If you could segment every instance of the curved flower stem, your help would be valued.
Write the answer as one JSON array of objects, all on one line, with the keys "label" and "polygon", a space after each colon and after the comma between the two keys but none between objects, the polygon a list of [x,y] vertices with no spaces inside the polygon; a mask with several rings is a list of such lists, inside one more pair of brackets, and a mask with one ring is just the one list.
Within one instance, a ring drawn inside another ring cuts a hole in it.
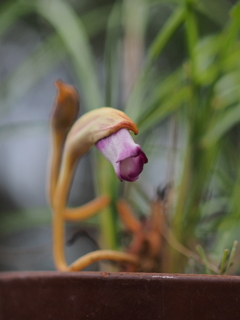
[{"label": "curved flower stem", "polygon": [[[78,271],[99,260],[110,260],[129,263],[133,264],[137,266],[139,262],[137,257],[130,254],[109,250],[98,250],[87,254],[77,260],[68,267],[64,255],[64,218],[71,217],[66,214],[69,213],[70,209],[65,209],[65,206],[74,166],[70,158],[66,155],[63,162],[59,180],[55,195],[55,200],[53,204],[55,208],[53,229],[54,233],[54,257],[57,268],[61,271]],[[80,219],[88,217],[93,214],[102,206],[109,204],[109,198],[106,196],[102,196],[85,205],[85,209],[87,206],[87,211],[84,210],[84,206],[74,209],[76,214],[74,217]]]},{"label": "curved flower stem", "polygon": [[122,199],[117,202],[117,208],[123,223],[128,229],[130,231],[133,233],[135,233],[141,230],[141,223],[137,220],[131,207],[130,206],[125,200]]},{"label": "curved flower stem", "polygon": [[65,141],[68,133],[73,124],[77,118],[77,116],[79,109],[79,97],[77,92],[74,87],[67,85],[58,79],[55,84],[58,89],[58,94],[55,100],[51,116],[51,122],[52,144],[52,153],[50,159],[50,167],[49,196],[51,205],[53,205],[53,200],[55,191],[57,184],[61,163],[62,153]]},{"label": "curved flower stem", "polygon": [[113,250],[96,250],[98,251],[91,252],[85,255],[77,260],[69,266],[67,271],[76,271],[81,270],[94,263],[101,260],[110,260],[122,263],[129,263],[135,265],[136,267],[139,265],[139,261],[137,257],[134,255],[122,252],[118,252]]},{"label": "curved flower stem", "polygon": [[98,213],[101,210],[109,205],[110,201],[110,197],[107,195],[102,195],[82,206],[77,208],[66,208],[64,214],[65,219],[69,221],[76,221],[76,220],[80,221],[88,219],[92,217]]},{"label": "curved flower stem", "polygon": [[64,214],[67,198],[68,192],[70,185],[73,172],[73,167],[70,161],[64,157],[65,158],[62,164],[60,174],[56,188],[52,205],[54,210],[53,217],[53,245],[54,259],[57,269],[61,271],[67,271],[68,269],[67,264],[65,259],[64,248]]},{"label": "curved flower stem", "polygon": [[49,176],[50,174],[49,185],[49,196],[50,204],[53,205],[54,195],[56,189],[58,178],[60,168],[61,160],[62,149],[66,135],[61,134],[53,130],[52,135],[52,153],[50,157],[50,171]]},{"label": "curved flower stem", "polygon": [[93,215],[103,207],[108,205],[110,201],[109,197],[105,195],[98,197],[91,202],[79,208],[71,209],[66,208],[67,197],[75,166],[76,161],[72,159],[68,150],[65,150],[63,156],[61,168],[58,181],[54,195],[54,201],[52,202],[54,211],[53,224],[53,234],[54,254],[54,258],[57,269],[61,271],[78,271],[97,261],[104,260],[111,260],[120,262],[133,264],[137,267],[139,264],[138,258],[134,255],[126,253],[109,250],[98,250],[87,254],[77,260],[69,266],[67,265],[64,252],[64,220],[82,220],[88,218]]},{"label": "curved flower stem", "polygon": [[64,222],[66,218],[69,220],[82,220],[87,218],[93,215],[103,207],[108,205],[110,201],[109,196],[103,196],[96,199],[82,207],[77,208],[73,209],[67,209],[66,206],[69,188],[71,183],[76,161],[71,158],[67,150],[65,150],[62,163],[57,186],[55,192],[53,204],[54,213],[53,222],[53,239],[54,257],[55,263],[59,271],[68,271],[68,267],[65,259],[64,248]]}]

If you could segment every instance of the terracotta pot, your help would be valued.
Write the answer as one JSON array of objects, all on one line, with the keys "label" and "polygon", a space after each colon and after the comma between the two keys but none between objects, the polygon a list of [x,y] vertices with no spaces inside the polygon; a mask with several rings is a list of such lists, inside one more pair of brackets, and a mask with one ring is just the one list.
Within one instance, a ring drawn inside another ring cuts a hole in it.
[{"label": "terracotta pot", "polygon": [[108,320],[125,320],[129,319],[133,320],[160,319],[195,320],[222,319],[231,320],[240,319],[240,277],[234,276],[181,275],[173,274],[148,274],[85,272],[76,273],[38,272],[19,272],[15,273],[0,273],[0,320],[36,320],[40,319],[69,320],[89,319]]}]

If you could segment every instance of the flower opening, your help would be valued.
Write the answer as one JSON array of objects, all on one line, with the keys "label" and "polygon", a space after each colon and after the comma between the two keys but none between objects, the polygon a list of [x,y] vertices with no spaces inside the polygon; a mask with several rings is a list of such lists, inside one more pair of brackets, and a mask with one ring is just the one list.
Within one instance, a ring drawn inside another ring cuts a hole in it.
[{"label": "flower opening", "polygon": [[124,180],[133,182],[133,181],[137,180],[139,176],[143,169],[144,164],[148,162],[148,160],[145,154],[142,150],[140,146],[134,142],[131,135],[127,129],[123,128],[112,134],[107,137],[100,140],[96,143],[96,147],[113,166],[117,176],[122,181]]}]

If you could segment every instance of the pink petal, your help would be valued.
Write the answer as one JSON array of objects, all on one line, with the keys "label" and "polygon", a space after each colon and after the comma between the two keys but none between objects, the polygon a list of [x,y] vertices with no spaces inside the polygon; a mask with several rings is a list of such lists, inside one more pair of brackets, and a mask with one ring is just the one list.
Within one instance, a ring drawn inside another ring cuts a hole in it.
[{"label": "pink petal", "polygon": [[113,166],[117,175],[120,180],[133,181],[137,180],[139,176],[143,169],[144,164],[148,162],[147,157],[141,149],[139,145],[134,142],[131,135],[127,129],[121,129],[113,134],[103,139],[100,140],[95,144],[98,149]]}]

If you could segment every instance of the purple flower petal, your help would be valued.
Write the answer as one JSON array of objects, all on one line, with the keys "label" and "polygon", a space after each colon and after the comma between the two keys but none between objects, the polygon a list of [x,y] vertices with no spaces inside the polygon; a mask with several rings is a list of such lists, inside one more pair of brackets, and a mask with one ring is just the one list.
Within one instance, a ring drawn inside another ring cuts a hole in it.
[{"label": "purple flower petal", "polygon": [[117,175],[120,180],[133,181],[137,180],[139,176],[143,169],[144,164],[148,162],[147,157],[141,149],[139,145],[134,142],[131,135],[127,129],[120,129],[115,133],[103,139],[99,140],[96,144],[96,146],[99,150],[109,162],[111,162]]}]

